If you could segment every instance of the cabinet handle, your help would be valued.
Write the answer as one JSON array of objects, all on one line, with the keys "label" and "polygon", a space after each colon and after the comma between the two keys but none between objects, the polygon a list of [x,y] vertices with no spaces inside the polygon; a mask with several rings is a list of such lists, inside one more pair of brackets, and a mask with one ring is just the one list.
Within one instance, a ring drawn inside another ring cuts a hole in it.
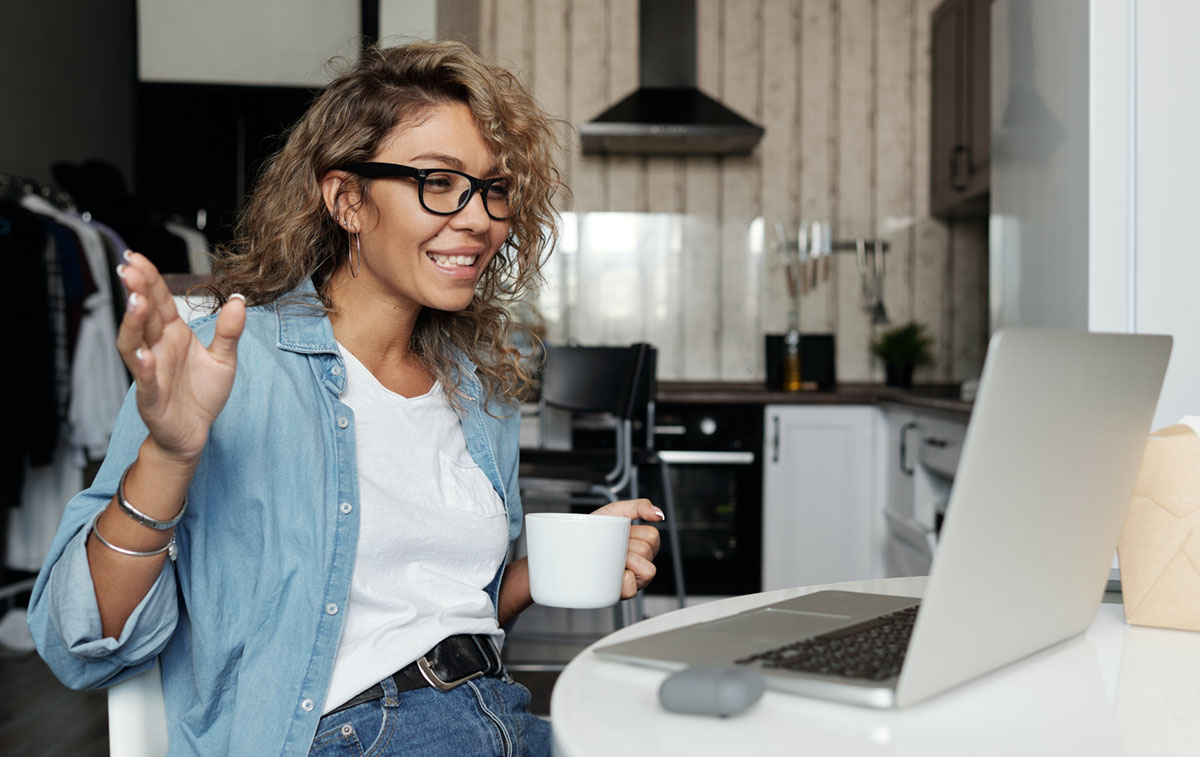
[{"label": "cabinet handle", "polygon": [[937,449],[945,449],[949,444],[947,440],[935,437],[929,437],[924,440],[924,443],[928,446]]},{"label": "cabinet handle", "polygon": [[[952,148],[951,163],[950,161],[951,184],[953,189],[958,192],[964,192],[967,188],[966,182],[959,180],[964,172],[960,169],[960,159],[968,157],[968,147],[959,143]],[[962,162],[967,163],[964,159]]]},{"label": "cabinet handle", "polygon": [[918,428],[918,424],[914,421],[909,421],[900,429],[899,450],[899,465],[901,470],[905,475],[912,476],[915,469],[907,464],[907,431]]},{"label": "cabinet handle", "polygon": [[772,463],[779,463],[779,448],[780,444],[779,421],[779,416],[777,415],[773,417],[773,422]]}]

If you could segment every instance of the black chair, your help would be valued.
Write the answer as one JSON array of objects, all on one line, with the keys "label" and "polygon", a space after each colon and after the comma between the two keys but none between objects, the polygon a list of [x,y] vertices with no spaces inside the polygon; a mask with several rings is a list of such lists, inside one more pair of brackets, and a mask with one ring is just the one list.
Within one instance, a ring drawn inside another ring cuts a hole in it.
[{"label": "black chair", "polygon": [[564,450],[534,448],[521,450],[520,477],[523,500],[537,504],[547,497],[552,504],[562,503],[564,496],[571,507],[618,501],[635,476],[632,464],[633,425],[638,380],[649,345],[640,344],[629,347],[554,347],[548,349],[542,377],[539,410],[543,419],[556,410],[568,414],[572,425],[598,432],[612,432],[612,441],[596,447]]},{"label": "black chair", "polygon": [[[643,342],[627,347],[550,347],[543,372],[540,408],[543,417],[554,411],[569,413],[575,434],[612,435],[612,443],[564,450],[522,449],[520,471],[522,497],[527,506],[555,506],[588,511],[601,504],[639,496],[639,470],[653,466],[660,472],[663,484],[663,502],[659,503],[666,515],[667,542],[675,572],[676,596],[682,608],[685,598],[678,529],[667,464],[659,458],[654,449],[654,403],[656,391],[656,349]],[[642,616],[639,594],[634,615]]]}]

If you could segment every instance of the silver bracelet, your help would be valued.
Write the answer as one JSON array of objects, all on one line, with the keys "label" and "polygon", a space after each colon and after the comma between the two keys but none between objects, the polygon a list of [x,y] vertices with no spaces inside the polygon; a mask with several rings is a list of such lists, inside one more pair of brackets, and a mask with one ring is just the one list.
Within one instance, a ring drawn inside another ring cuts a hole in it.
[{"label": "silver bracelet", "polygon": [[125,514],[141,525],[156,530],[166,530],[175,526],[183,516],[187,508],[187,497],[185,491],[183,504],[175,517],[167,521],[158,520],[139,511],[125,498],[125,481],[132,466],[132,462],[122,474],[117,491],[117,499],[119,507]]},{"label": "silver bracelet", "polygon": [[93,519],[91,526],[91,531],[104,546],[118,553],[135,557],[145,557],[154,556],[166,552],[170,560],[174,561],[177,556],[177,548],[174,534],[172,534],[167,544],[160,548],[152,551],[134,551],[113,544],[103,537],[98,530],[98,520],[105,510],[101,510]]}]

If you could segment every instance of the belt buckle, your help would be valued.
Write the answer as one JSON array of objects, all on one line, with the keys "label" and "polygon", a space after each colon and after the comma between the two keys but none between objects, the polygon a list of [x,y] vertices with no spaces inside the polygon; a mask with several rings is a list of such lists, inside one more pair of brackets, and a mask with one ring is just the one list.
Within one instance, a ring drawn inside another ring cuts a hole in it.
[{"label": "belt buckle", "polygon": [[418,670],[429,685],[443,692],[449,691],[470,680],[483,676],[485,671],[481,670],[456,680],[447,682],[441,679],[433,670],[425,656],[423,656],[417,660]]}]

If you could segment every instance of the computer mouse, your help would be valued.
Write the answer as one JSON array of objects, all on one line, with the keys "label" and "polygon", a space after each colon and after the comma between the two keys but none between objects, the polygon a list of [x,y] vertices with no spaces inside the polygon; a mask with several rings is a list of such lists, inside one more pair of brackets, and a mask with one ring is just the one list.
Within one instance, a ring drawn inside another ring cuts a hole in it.
[{"label": "computer mouse", "polygon": [[755,669],[738,666],[693,667],[674,673],[664,680],[659,690],[659,699],[664,709],[672,712],[725,717],[739,714],[749,708],[760,699],[766,687],[764,677]]}]

